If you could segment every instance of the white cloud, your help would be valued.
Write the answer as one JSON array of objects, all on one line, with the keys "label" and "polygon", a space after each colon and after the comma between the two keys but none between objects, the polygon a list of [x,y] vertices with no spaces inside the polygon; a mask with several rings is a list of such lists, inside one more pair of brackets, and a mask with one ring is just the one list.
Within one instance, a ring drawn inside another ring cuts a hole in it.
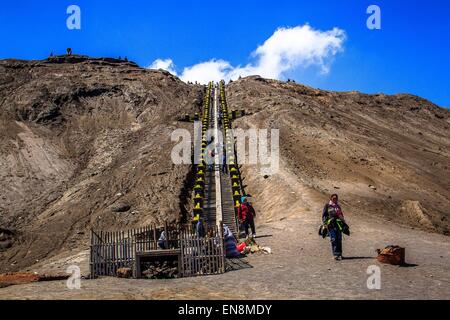
[{"label": "white cloud", "polygon": [[[320,73],[325,74],[329,72],[331,63],[334,56],[339,52],[343,50],[343,44],[345,40],[345,32],[337,27],[327,31],[316,30],[308,25],[304,25],[291,28],[280,28],[275,31],[273,35],[269,38],[252,53],[255,62],[242,66],[233,67],[228,61],[214,59],[185,68],[180,76],[183,81],[197,81],[201,83],[206,83],[213,80],[216,81],[223,79],[227,81],[230,79],[236,80],[239,76],[259,75],[266,78],[281,79],[286,72],[309,67],[316,67]],[[173,73],[174,67],[171,59],[163,60],[158,59],[152,65],[157,65]],[[163,67],[167,64],[167,68]]]},{"label": "white cloud", "polygon": [[229,74],[233,69],[229,62],[222,60],[213,60],[215,59],[209,61],[200,63],[192,66],[184,68],[181,78],[184,82],[190,81],[194,82],[197,81],[201,83],[207,83],[210,81],[214,80],[218,81],[222,79],[229,78]]},{"label": "white cloud", "polygon": [[172,60],[173,59],[157,59],[147,68],[150,69],[162,69],[167,71],[175,75],[177,75],[177,73],[175,69],[175,66]]}]

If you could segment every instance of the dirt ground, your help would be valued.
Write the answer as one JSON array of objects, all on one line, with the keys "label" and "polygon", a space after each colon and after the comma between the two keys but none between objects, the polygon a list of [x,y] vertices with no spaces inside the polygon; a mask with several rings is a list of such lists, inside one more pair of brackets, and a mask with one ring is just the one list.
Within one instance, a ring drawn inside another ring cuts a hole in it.
[{"label": "dirt ground", "polygon": [[[258,226],[259,244],[272,248],[273,254],[252,254],[246,259],[251,267],[229,272],[222,275],[170,280],[131,280],[112,278],[104,278],[93,280],[82,280],[80,290],[69,290],[64,281],[24,284],[0,289],[0,299],[317,299],[450,299],[450,243],[447,237],[380,221],[368,221],[362,217],[352,216],[347,218],[352,227],[352,236],[344,238],[344,256],[348,258],[338,263],[332,259],[330,244],[328,239],[323,239],[317,235],[318,216],[314,214],[306,214],[299,217],[286,219]],[[407,268],[381,264],[376,261],[375,249],[384,247],[389,244],[396,244],[406,247]],[[366,284],[368,277],[367,268],[373,264],[381,268],[381,290],[369,290]]]}]

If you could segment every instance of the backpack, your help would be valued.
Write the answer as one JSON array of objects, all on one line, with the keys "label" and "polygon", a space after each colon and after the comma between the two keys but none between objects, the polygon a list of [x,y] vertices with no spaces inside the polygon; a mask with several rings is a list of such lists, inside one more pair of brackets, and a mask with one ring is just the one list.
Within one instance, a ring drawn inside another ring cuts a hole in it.
[{"label": "backpack", "polygon": [[250,203],[242,203],[239,208],[240,214],[240,219],[241,217],[243,221],[245,221],[247,220],[250,215],[252,219],[254,218],[253,213],[254,210]]},{"label": "backpack", "polygon": [[324,224],[322,224],[319,228],[318,234],[324,238],[328,235],[328,227]]},{"label": "backpack", "polygon": [[350,236],[350,230],[348,225],[340,219],[338,218],[333,218],[335,219],[330,219],[327,221],[327,225],[331,224],[338,229],[339,229],[339,231],[348,236]]}]

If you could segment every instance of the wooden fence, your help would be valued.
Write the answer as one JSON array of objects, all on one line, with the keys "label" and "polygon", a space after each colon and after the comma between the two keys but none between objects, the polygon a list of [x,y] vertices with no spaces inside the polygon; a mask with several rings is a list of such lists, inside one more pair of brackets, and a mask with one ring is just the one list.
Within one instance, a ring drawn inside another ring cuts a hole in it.
[{"label": "wooden fence", "polygon": [[102,276],[116,276],[118,268],[134,268],[136,257],[136,252],[142,252],[159,249],[157,243],[162,231],[166,230],[166,247],[171,248],[179,248],[179,234],[176,227],[166,225],[162,229],[155,226],[149,226],[141,228],[132,229],[125,231],[91,231],[90,260],[90,269],[91,277]]},{"label": "wooden fence", "polygon": [[117,270],[121,268],[132,268],[135,276],[136,266],[136,253],[148,252],[154,250],[158,250],[158,240],[163,230],[166,231],[166,248],[171,249],[181,249],[180,276],[191,276],[213,274],[217,274],[225,272],[224,252],[222,231],[216,227],[208,231],[209,235],[203,238],[197,237],[191,226],[184,227],[168,226],[166,223],[165,227],[150,226],[124,231],[91,231],[90,262],[90,269],[91,277],[104,276],[117,276]]},{"label": "wooden fence", "polygon": [[216,226],[209,228],[206,237],[200,237],[198,236],[188,228],[182,231],[180,235],[181,262],[180,266],[182,275],[186,277],[202,275],[207,275],[220,274],[225,272],[225,257],[222,231]]}]

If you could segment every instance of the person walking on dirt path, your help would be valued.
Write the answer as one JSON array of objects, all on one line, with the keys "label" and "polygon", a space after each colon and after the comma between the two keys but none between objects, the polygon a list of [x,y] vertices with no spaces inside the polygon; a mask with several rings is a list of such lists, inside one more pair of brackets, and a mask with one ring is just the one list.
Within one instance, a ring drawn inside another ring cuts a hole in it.
[{"label": "person walking on dirt path", "polygon": [[335,260],[342,260],[342,234],[343,226],[346,225],[345,222],[342,210],[338,202],[338,194],[332,194],[328,203],[324,207],[322,215],[322,219],[324,226],[326,226],[330,237],[333,255]]},{"label": "person walking on dirt path", "polygon": [[249,235],[249,228],[251,229],[252,233],[252,237],[254,238],[256,237],[256,233],[254,219],[256,217],[256,213],[252,205],[248,202],[247,197],[248,196],[243,196],[241,199],[241,204],[238,208],[238,218],[239,222],[243,227],[245,231],[246,236],[248,237]]}]

